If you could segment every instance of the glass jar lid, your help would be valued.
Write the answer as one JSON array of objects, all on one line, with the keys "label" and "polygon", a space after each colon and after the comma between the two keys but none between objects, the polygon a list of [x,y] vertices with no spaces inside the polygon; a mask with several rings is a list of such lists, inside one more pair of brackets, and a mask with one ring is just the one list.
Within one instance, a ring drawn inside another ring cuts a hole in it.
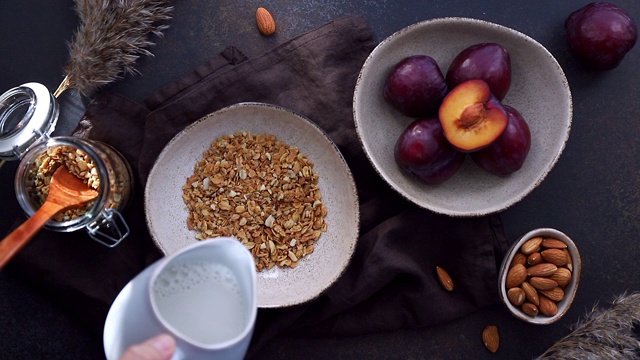
[{"label": "glass jar lid", "polygon": [[45,86],[39,83],[31,82],[8,90],[0,96],[0,159],[13,160],[21,158],[28,148],[53,132],[58,119],[59,111],[58,105],[54,97]]}]

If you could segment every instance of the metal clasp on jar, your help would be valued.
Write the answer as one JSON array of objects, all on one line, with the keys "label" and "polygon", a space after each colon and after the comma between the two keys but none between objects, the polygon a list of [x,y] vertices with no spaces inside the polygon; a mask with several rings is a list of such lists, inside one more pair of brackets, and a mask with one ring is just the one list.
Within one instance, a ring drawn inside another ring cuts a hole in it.
[{"label": "metal clasp on jar", "polygon": [[108,247],[114,247],[120,243],[125,238],[129,235],[130,229],[119,211],[112,209],[104,209],[95,220],[86,227],[87,232],[92,239]]}]

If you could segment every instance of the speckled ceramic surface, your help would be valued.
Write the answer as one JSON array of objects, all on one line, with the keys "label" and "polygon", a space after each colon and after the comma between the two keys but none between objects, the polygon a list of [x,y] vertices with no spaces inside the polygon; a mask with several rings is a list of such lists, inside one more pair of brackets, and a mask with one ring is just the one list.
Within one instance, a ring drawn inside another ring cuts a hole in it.
[{"label": "speckled ceramic surface", "polygon": [[[553,56],[540,44],[533,39],[517,31],[495,24],[480,20],[464,18],[442,18],[421,22],[402,29],[380,43],[369,56],[362,68],[354,93],[354,116],[357,132],[364,149],[373,165],[383,179],[401,195],[420,206],[436,212],[456,216],[479,216],[503,210],[522,199],[541,183],[557,161],[568,139],[572,117],[572,99],[567,80],[562,69]],[[530,152],[522,168],[517,172],[505,178],[494,176],[482,170],[468,157],[459,172],[452,178],[442,184],[434,186],[424,185],[400,172],[394,160],[393,151],[397,138],[413,119],[402,115],[383,100],[383,88],[388,72],[398,62],[409,55],[424,54],[433,57],[445,74],[453,58],[461,51],[469,46],[483,42],[497,42],[509,51],[512,64],[512,81],[510,89],[503,103],[514,107],[522,114],[530,127],[532,140]]]},{"label": "speckled ceramic surface", "polygon": [[[500,269],[499,278],[499,291],[502,302],[514,316],[526,322],[541,325],[545,325],[553,323],[559,320],[569,309],[574,299],[578,289],[581,273],[581,258],[578,250],[573,240],[563,233],[555,229],[549,228],[541,228],[530,231],[513,244],[505,256]],[[550,317],[540,314],[534,317],[529,316],[525,314],[508,300],[507,291],[504,286],[509,268],[515,254],[518,253],[523,243],[532,238],[537,236],[550,237],[563,241],[567,244],[567,248],[572,259],[572,276],[570,281],[564,289],[565,296],[561,301],[557,303],[558,311],[555,316]]]},{"label": "speckled ceramic surface", "polygon": [[194,164],[202,158],[202,153],[210,147],[212,141],[222,136],[243,130],[256,134],[267,133],[275,135],[278,139],[298,148],[314,163],[314,168],[319,175],[319,185],[324,204],[328,209],[326,220],[328,225],[327,230],[316,243],[315,251],[301,260],[295,269],[275,267],[258,273],[257,296],[259,307],[282,307],[302,303],[316,297],[337,280],[350,260],[358,237],[359,225],[359,211],[357,194],[352,174],[338,149],[320,128],[312,122],[286,109],[271,105],[256,103],[242,103],[225,108],[206,116],[188,127],[172,139],[160,154],[149,176],[145,191],[145,207],[147,223],[151,234],[159,249],[167,255],[197,241],[194,232],[188,230],[186,224],[187,210],[182,198],[182,187],[193,172]]}]

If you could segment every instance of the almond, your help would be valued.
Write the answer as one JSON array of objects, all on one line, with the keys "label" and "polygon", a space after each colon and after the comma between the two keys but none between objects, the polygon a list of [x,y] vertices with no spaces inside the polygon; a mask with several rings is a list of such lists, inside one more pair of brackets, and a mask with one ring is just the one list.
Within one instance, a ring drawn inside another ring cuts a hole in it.
[{"label": "almond", "polygon": [[525,281],[521,285],[521,287],[528,301],[536,305],[539,305],[539,299],[537,291],[532,285]]},{"label": "almond", "polygon": [[526,280],[527,276],[527,271],[524,265],[521,264],[517,264],[508,271],[505,283],[506,288],[508,289],[519,286],[522,282]]},{"label": "almond", "polygon": [[546,262],[554,264],[558,266],[562,266],[567,264],[567,254],[565,254],[564,250],[560,249],[548,249],[541,252],[541,256]]},{"label": "almond", "polygon": [[557,271],[558,267],[555,265],[551,263],[539,263],[539,264],[529,267],[527,270],[529,276],[542,277],[546,277],[551,275]]},{"label": "almond", "polygon": [[550,290],[558,286],[558,284],[553,280],[549,278],[541,277],[530,277],[529,282],[532,286],[538,290]]},{"label": "almond", "polygon": [[534,237],[524,242],[520,249],[523,254],[528,255],[538,251],[543,240],[543,238],[541,237]]},{"label": "almond", "polygon": [[540,293],[555,302],[557,302],[561,301],[564,297],[564,291],[561,287],[557,287],[550,290],[540,290]]},{"label": "almond", "polygon": [[536,265],[540,263],[541,263],[542,259],[541,254],[538,252],[534,252],[527,257],[527,263],[530,265]]},{"label": "almond", "polygon": [[538,313],[539,312],[538,307],[534,304],[527,302],[526,302],[522,304],[521,308],[524,313],[532,317],[535,317]]},{"label": "almond", "polygon": [[276,30],[276,25],[275,21],[273,17],[269,11],[263,7],[259,7],[256,11],[256,20],[258,28],[261,33],[266,36],[273,34]]},{"label": "almond", "polygon": [[540,304],[538,308],[539,308],[540,313],[541,313],[547,316],[553,316],[557,314],[558,310],[557,305],[554,301],[550,299],[545,296],[540,296]]},{"label": "almond", "polygon": [[553,238],[544,238],[541,244],[542,247],[549,249],[563,249],[567,248],[567,244],[560,240]]},{"label": "almond", "polygon": [[568,250],[566,249],[563,250],[566,256],[567,261],[566,266],[572,273],[573,270],[573,265],[571,256]]},{"label": "almond", "polygon": [[517,264],[525,265],[527,262],[527,256],[524,254],[519,252],[515,254],[513,258],[509,268],[511,268]]},{"label": "almond", "polygon": [[438,266],[436,266],[436,272],[438,280],[444,289],[448,291],[452,291],[454,287],[453,281],[452,280],[448,273],[442,268]]},{"label": "almond", "polygon": [[513,287],[515,288],[510,288],[507,292],[507,296],[510,302],[515,306],[520,306],[525,301],[526,297],[525,293],[523,289],[518,287]]},{"label": "almond", "polygon": [[549,277],[551,279],[555,281],[562,288],[566,287],[569,282],[570,282],[572,275],[571,271],[569,269],[562,267],[560,267],[556,272]]},{"label": "almond", "polygon": [[485,346],[490,352],[494,353],[498,350],[499,346],[499,341],[500,341],[499,337],[498,328],[494,325],[489,325],[483,330],[482,335],[482,339]]}]

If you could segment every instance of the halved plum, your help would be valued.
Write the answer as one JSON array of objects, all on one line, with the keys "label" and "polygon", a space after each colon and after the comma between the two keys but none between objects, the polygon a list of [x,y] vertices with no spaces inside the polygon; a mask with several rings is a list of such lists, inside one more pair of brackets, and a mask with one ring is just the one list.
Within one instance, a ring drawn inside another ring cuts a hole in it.
[{"label": "halved plum", "polygon": [[465,158],[465,154],[456,151],[445,138],[440,121],[435,117],[415,119],[403,132],[397,140],[394,150],[395,160],[401,171],[415,177],[422,182],[433,185],[442,183],[453,176],[461,166]]},{"label": "halved plum", "polygon": [[447,140],[457,149],[464,152],[474,152],[488,146],[500,136],[506,128],[508,123],[508,115],[500,101],[492,94],[487,83],[482,80],[475,79],[465,81],[454,88],[444,99],[439,110],[439,119],[442,125]]}]

